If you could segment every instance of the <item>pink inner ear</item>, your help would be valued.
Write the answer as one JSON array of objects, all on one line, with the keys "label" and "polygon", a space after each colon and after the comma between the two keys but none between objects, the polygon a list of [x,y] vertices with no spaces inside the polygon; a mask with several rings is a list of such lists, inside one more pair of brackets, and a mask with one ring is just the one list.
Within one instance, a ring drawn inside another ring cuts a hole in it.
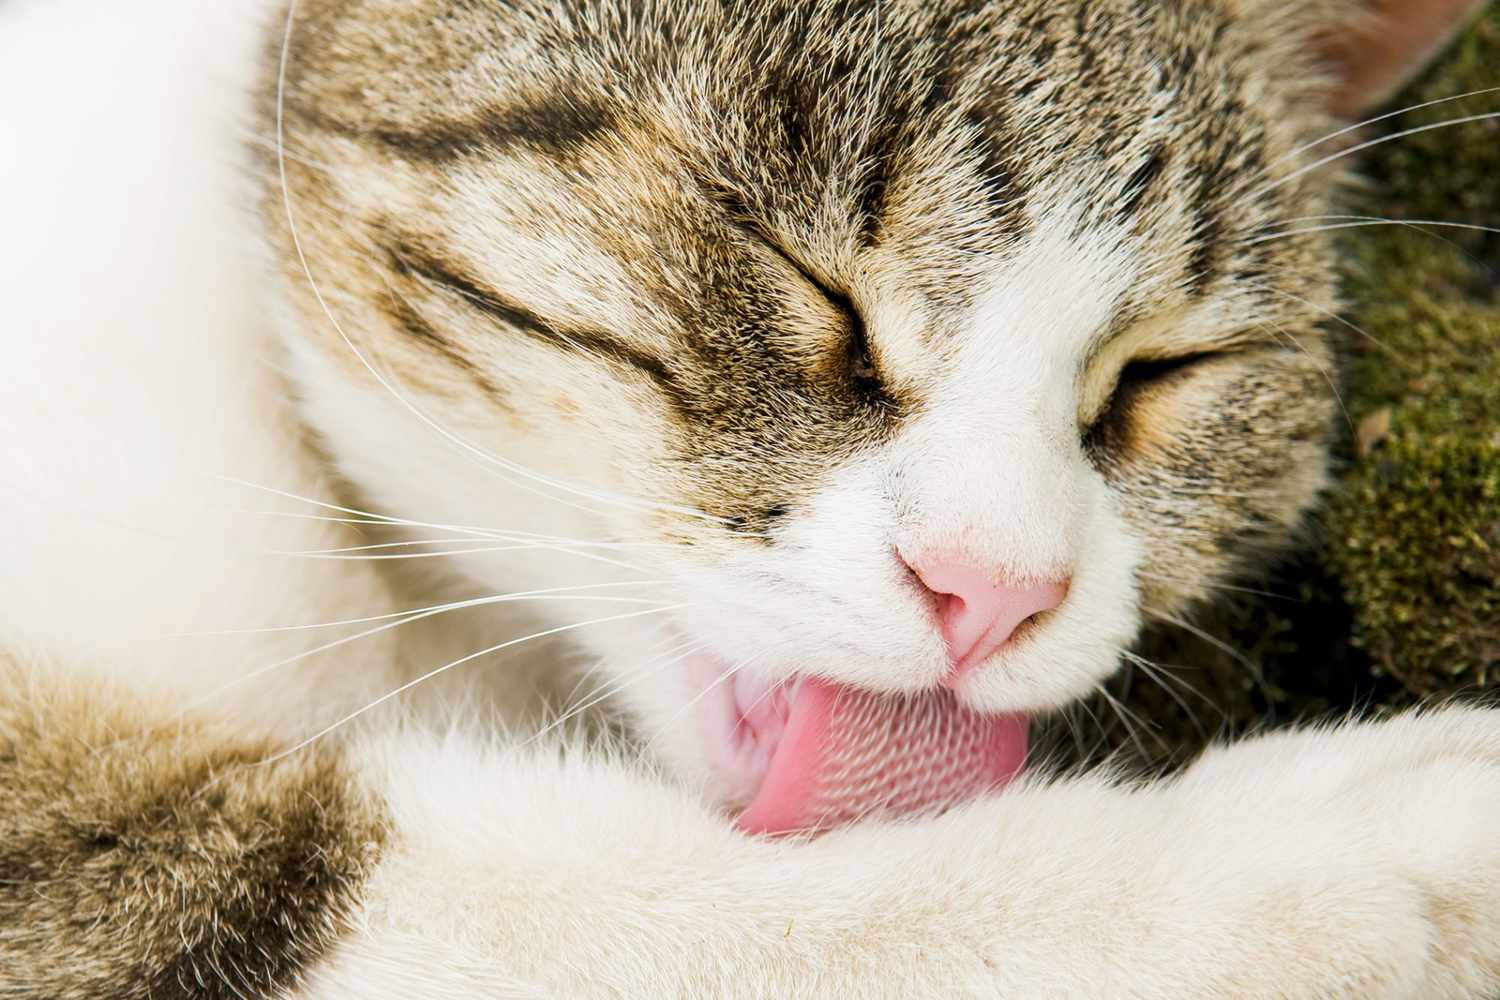
[{"label": "pink inner ear", "polygon": [[1353,22],[1328,33],[1323,48],[1341,72],[1341,82],[1332,97],[1330,109],[1341,116],[1354,117],[1388,99],[1426,64],[1456,33],[1486,0],[1370,0],[1367,10]]}]

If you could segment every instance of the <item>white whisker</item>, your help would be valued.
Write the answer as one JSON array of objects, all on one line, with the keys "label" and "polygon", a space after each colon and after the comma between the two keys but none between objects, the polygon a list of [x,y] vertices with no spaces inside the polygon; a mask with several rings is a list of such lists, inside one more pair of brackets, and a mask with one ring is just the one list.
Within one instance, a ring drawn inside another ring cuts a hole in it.
[{"label": "white whisker", "polygon": [[558,626],[493,645],[451,661],[399,686],[289,748],[259,761],[258,765],[269,765],[298,752],[368,712],[390,701],[416,686],[457,667],[484,656],[527,642],[591,626],[673,611],[689,606],[688,603],[664,606]]},{"label": "white whisker", "polygon": [[1438,129],[1476,122],[1500,118],[1500,112],[1482,113],[1411,128],[1366,141],[1314,161],[1269,184],[1255,190],[1248,195],[1249,200],[1255,200],[1323,166],[1367,149],[1410,136]]},{"label": "white whisker", "polygon": [[[373,520],[373,524],[394,527],[412,527],[433,530],[470,531],[482,534],[488,540],[507,541],[507,533],[494,529],[469,528],[424,522],[371,512],[315,499],[272,487],[232,477],[218,477],[224,481],[318,507]],[[551,545],[541,547],[602,563],[638,572],[645,572],[644,567],[589,552]],[[549,537],[519,533],[511,533],[521,535],[525,540],[544,539]]]},{"label": "white whisker", "polygon": [[[573,704],[593,676],[600,671],[609,660],[602,657],[596,659],[593,664],[581,672],[561,702],[565,706]],[[669,643],[675,634],[666,623],[659,623],[655,630],[658,634],[657,639],[648,651],[651,656],[666,655],[678,648],[690,643],[692,640],[681,641],[664,651],[661,647]]]},{"label": "white whisker", "polygon": [[1169,749],[1159,733],[1109,692],[1102,683],[1096,690],[1099,694],[1113,710],[1124,726],[1127,735],[1142,761],[1149,760],[1150,756],[1138,735],[1136,727],[1144,728],[1150,733],[1157,744],[1164,750]]},{"label": "white whisker", "polygon": [[1453,102],[1467,98],[1500,92],[1500,87],[1489,87],[1411,105],[1344,126],[1319,138],[1306,143],[1268,163],[1266,170],[1289,159],[1293,159],[1310,150],[1327,142],[1377,123],[1415,111]]},{"label": "white whisker", "polygon": [[1500,234],[1500,228],[1439,220],[1417,219],[1381,219],[1369,217],[1343,216],[1328,216],[1328,218],[1343,218],[1360,220],[1269,233],[1243,240],[1242,244],[1251,245],[1272,240],[1339,230],[1395,225],[1416,229],[1427,226]]},{"label": "white whisker", "polygon": [[1151,616],[1185,631],[1193,635],[1229,656],[1248,670],[1258,686],[1264,691],[1265,681],[1263,673],[1259,666],[1242,653],[1235,649],[1228,643],[1197,626],[1178,616],[1164,613],[1154,609],[1146,608],[1146,613]]},{"label": "white whisker", "polygon": [[[459,556],[494,553],[542,550],[591,557],[587,549],[620,547],[628,543],[587,543],[572,545],[559,545],[529,542],[507,545],[478,545],[466,548],[421,552],[368,554],[310,551],[284,551],[270,550],[266,554],[325,561],[382,561],[448,558]],[[612,564],[632,568],[636,567],[610,560]],[[635,543],[641,546],[648,546],[652,543]]]},{"label": "white whisker", "polygon": [[[297,550],[293,551],[273,550],[275,554],[305,556],[340,555],[408,547],[434,545],[487,545],[495,540],[467,537],[460,538],[416,539],[316,550]],[[569,547],[606,548],[629,548],[668,547],[668,543],[638,542],[575,541],[564,539],[553,539],[560,545]],[[522,543],[520,547],[552,547],[549,545],[539,545],[539,536],[522,536],[507,540]],[[457,555],[471,550],[459,549]],[[438,555],[446,553],[423,553],[431,555]]]},{"label": "white whisker", "polygon": [[[378,525],[425,528],[435,530],[447,530],[461,533],[470,532],[492,536],[496,530],[466,526],[439,524],[363,510],[313,498],[271,486],[229,476],[218,476],[221,481],[266,493],[320,508],[354,516],[359,519],[356,523],[369,523]],[[254,513],[276,516],[323,519],[313,515],[274,511],[248,511]],[[331,520],[345,522],[343,518],[327,518]]]},{"label": "white whisker", "polygon": [[1177,693],[1168,681],[1174,682],[1203,700],[1212,707],[1216,707],[1207,697],[1178,678],[1171,677],[1171,672],[1143,657],[1126,650],[1123,655],[1131,663],[1139,668],[1169,696],[1186,714],[1201,738],[1206,739],[1208,734],[1201,721],[1185,699]]},{"label": "white whisker", "polygon": [[1328,368],[1304,345],[1284,327],[1279,323],[1267,320],[1262,323],[1263,327],[1284,338],[1294,347],[1306,355],[1319,370],[1329,387],[1351,431],[1355,430],[1355,424],[1336,382]]},{"label": "white whisker", "polygon": [[1204,587],[1211,590],[1251,595],[1286,601],[1298,601],[1299,599],[1287,595],[1259,589],[1237,585],[1177,577],[1166,574],[1153,573],[1145,570],[1137,570],[1137,575],[1147,579],[1189,587]]},{"label": "white whisker", "polygon": [[1322,314],[1365,338],[1370,342],[1393,357],[1401,357],[1397,351],[1351,321],[1328,308],[1284,290],[1267,285],[1256,283],[1251,286],[1298,303]]},{"label": "white whisker", "polygon": [[556,595],[509,595],[463,601],[442,605],[331,641],[255,669],[231,680],[200,697],[189,701],[181,711],[185,713],[269,673],[346,644],[441,614],[472,607],[529,600],[585,600],[610,603],[644,603],[655,604],[659,602],[641,598],[621,598],[587,595]]},{"label": "white whisker", "polygon": [[542,728],[520,745],[524,747],[532,745],[580,714],[618,694],[632,684],[656,676],[706,647],[706,643],[699,640],[689,640],[671,648],[660,658],[651,661],[614,683],[603,687],[580,703],[568,708],[555,720]]},{"label": "white whisker", "polygon": [[788,644],[784,642],[765,647],[721,672],[721,674],[669,718],[645,744],[648,750],[654,747],[656,743],[678,721],[713,691],[740,671],[751,664],[784,647]]},{"label": "white whisker", "polygon": [[598,582],[597,583],[487,596],[443,603],[426,607],[371,616],[310,624],[242,629],[186,632],[170,634],[162,638],[178,638],[259,634],[310,630],[360,624],[459,609],[594,589],[658,585],[668,582],[656,580]]}]

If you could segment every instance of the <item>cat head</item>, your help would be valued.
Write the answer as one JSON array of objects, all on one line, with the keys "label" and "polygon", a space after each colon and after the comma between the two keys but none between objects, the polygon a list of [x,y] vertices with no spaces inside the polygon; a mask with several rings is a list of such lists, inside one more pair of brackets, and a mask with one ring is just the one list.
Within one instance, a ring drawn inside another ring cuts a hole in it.
[{"label": "cat head", "polygon": [[277,45],[265,123],[282,131],[286,157],[267,163],[266,211],[291,301],[290,342],[307,409],[346,473],[372,504],[438,522],[534,533],[537,547],[449,561],[487,588],[532,589],[650,578],[664,612],[579,630],[617,694],[682,771],[714,778],[690,715],[719,711],[732,732],[776,683],[801,676],[883,693],[946,690],[978,713],[1055,708],[1092,690],[1151,618],[1175,615],[1288,539],[1322,487],[1338,405],[1328,323],[1336,307],[1330,247],[1319,229],[1339,171],[1315,166],[1339,146],[1318,140],[1390,83],[1457,18],[1458,5],[1387,5],[1419,42],[1370,57],[1348,41],[1366,11],[1345,5],[1044,0],[980,3],[460,3],[455,0],[301,0]]}]

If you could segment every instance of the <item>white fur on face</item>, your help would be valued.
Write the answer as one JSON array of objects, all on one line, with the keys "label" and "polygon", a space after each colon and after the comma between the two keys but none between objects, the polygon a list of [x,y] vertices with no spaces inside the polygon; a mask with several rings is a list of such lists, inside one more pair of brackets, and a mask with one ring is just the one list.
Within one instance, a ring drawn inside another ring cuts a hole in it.
[{"label": "white fur on face", "polygon": [[[912,691],[934,686],[949,668],[927,595],[897,554],[916,560],[925,552],[958,553],[971,564],[1020,582],[1072,578],[1069,598],[1042,628],[967,677],[959,693],[988,710],[1049,709],[1080,696],[1113,670],[1122,645],[1133,637],[1140,621],[1133,578],[1137,547],[1115,510],[1103,479],[1085,460],[1078,438],[1076,388],[1083,357],[1135,274],[1120,234],[1095,229],[1074,237],[1069,214],[1056,212],[1038,226],[1027,246],[998,271],[965,320],[961,335],[933,379],[927,407],[889,444],[835,471],[814,499],[778,532],[776,543],[690,572],[694,588],[712,596],[692,618],[692,627],[730,663],[756,658],[748,669],[776,679],[802,672],[881,690]],[[784,653],[757,654],[769,645]]]}]

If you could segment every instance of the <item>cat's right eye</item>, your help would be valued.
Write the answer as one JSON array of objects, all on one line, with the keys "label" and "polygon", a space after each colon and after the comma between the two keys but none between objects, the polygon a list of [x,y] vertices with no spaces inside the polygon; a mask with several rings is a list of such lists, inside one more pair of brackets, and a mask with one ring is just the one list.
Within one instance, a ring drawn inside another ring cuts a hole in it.
[{"label": "cat's right eye", "polygon": [[852,383],[858,393],[865,396],[875,396],[882,392],[881,379],[868,343],[863,321],[854,306],[846,299],[834,299],[834,304],[844,312],[848,319],[850,328],[847,350],[847,369]]},{"label": "cat's right eye", "polygon": [[847,326],[847,338],[845,342],[845,369],[851,386],[860,397],[873,401],[887,402],[882,378],[869,342],[865,321],[858,308],[848,296],[832,289],[805,271],[801,272],[844,319]]},{"label": "cat's right eye", "polygon": [[766,234],[757,230],[757,234],[766,246],[781,258],[825,300],[831,308],[843,318],[847,331],[844,347],[843,368],[849,384],[857,395],[869,401],[889,405],[874,353],[871,348],[864,319],[858,308],[848,295],[832,287]]}]

